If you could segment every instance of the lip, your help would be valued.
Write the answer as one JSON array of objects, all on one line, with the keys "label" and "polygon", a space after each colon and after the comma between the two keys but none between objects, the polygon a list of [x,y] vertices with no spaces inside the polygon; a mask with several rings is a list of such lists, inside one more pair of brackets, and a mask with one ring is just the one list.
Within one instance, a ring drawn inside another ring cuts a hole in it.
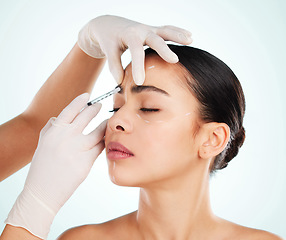
[{"label": "lip", "polygon": [[121,144],[117,142],[110,142],[107,146],[107,155],[108,159],[112,160],[116,160],[125,159],[131,157],[135,156],[134,155],[131,151]]}]

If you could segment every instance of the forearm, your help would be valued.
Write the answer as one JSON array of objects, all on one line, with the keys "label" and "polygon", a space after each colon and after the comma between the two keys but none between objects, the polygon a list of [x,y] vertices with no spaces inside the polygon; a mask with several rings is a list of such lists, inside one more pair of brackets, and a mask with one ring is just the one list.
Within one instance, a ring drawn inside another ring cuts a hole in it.
[{"label": "forearm", "polygon": [[50,116],[57,116],[63,108],[69,104],[75,97],[85,92],[91,92],[95,82],[99,75],[105,63],[105,59],[96,59],[89,56],[82,51],[76,44],[72,50],[44,84],[35,96],[31,104],[24,113],[24,115],[32,116],[36,117],[39,122],[40,120],[42,127]]},{"label": "forearm", "polygon": [[26,165],[30,162],[34,151],[36,147],[40,130],[43,127],[50,117],[57,116],[68,103],[77,96],[85,92],[91,92],[95,82],[99,75],[105,63],[105,59],[95,59],[85,54],[76,44],[68,55],[43,85],[35,96],[27,110],[13,119],[0,126],[0,181],[6,178]]},{"label": "forearm", "polygon": [[20,115],[5,123],[0,126],[0,174],[0,182],[29,163],[31,161],[33,153],[37,145],[39,130],[38,126],[33,128],[31,123],[29,123],[29,119],[25,119],[24,115]]},{"label": "forearm", "polygon": [[19,227],[15,227],[7,224],[4,229],[0,237],[0,240],[37,240],[42,239],[33,235],[29,232],[23,228]]}]

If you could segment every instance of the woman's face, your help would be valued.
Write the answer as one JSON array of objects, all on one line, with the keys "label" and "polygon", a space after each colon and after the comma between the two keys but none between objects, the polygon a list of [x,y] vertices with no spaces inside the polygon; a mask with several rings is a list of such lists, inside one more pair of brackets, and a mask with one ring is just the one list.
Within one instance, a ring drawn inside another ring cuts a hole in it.
[{"label": "woman's face", "polygon": [[173,64],[166,63],[159,56],[154,55],[146,57],[145,66],[146,77],[143,86],[136,86],[132,78],[131,65],[127,66],[124,79],[121,86],[123,90],[114,96],[114,115],[109,119],[105,137],[106,151],[108,161],[109,173],[111,180],[118,185],[142,187],[176,179],[184,176],[194,169],[198,160],[198,147],[196,144],[195,132],[198,127],[199,121],[198,103],[184,84],[182,80],[183,76],[179,67]]}]

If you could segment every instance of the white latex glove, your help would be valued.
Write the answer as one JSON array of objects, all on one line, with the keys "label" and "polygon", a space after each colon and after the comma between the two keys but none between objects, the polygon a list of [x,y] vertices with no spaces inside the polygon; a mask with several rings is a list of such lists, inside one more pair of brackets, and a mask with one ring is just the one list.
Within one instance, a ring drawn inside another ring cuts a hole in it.
[{"label": "white latex glove", "polygon": [[132,60],[132,72],[135,83],[139,85],[143,84],[145,79],[144,64],[144,50],[143,46],[147,45],[153,49],[166,61],[170,63],[175,63],[179,61],[177,55],[170,50],[164,40],[167,40],[186,45],[190,44],[192,41],[190,32],[186,30],[172,26],[166,26],[158,27],[150,26],[126,19],[121,17],[107,15],[95,18],[85,25],[79,34],[78,41],[79,47],[87,54],[95,58],[102,58],[106,56],[108,60],[110,70],[117,82],[120,83],[123,77],[123,70],[121,62],[121,54],[128,48],[130,49]]},{"label": "white latex glove", "polygon": [[106,126],[106,121],[99,125],[99,127],[87,135],[83,135],[82,132],[87,125],[97,114],[102,104],[97,104],[87,107],[81,113],[80,110],[87,104],[90,95],[86,93],[79,96],[70,103],[60,114],[57,118],[51,118],[41,132],[38,146],[33,157],[28,175],[23,190],[17,199],[5,223],[15,226],[21,227],[26,229],[34,235],[43,239],[46,239],[53,220],[59,210],[83,181],[87,176],[95,160],[104,148],[104,144],[103,139]]}]

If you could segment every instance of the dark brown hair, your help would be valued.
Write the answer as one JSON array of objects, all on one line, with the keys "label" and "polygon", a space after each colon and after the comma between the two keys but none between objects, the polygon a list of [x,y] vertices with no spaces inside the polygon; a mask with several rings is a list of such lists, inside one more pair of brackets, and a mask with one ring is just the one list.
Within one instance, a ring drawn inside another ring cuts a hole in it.
[{"label": "dark brown hair", "polygon": [[[230,68],[222,61],[206,51],[196,48],[188,46],[181,46],[168,44],[169,48],[179,57],[179,63],[186,69],[188,73],[186,77],[188,87],[200,103],[200,111],[201,119],[206,122],[213,122],[226,123],[230,129],[231,136],[226,148],[215,159],[211,168],[211,172],[225,168],[228,164],[237,154],[245,139],[245,131],[243,125],[243,119],[245,111],[245,97],[240,82]],[[145,50],[145,55],[157,53],[153,50],[149,48]]]}]

